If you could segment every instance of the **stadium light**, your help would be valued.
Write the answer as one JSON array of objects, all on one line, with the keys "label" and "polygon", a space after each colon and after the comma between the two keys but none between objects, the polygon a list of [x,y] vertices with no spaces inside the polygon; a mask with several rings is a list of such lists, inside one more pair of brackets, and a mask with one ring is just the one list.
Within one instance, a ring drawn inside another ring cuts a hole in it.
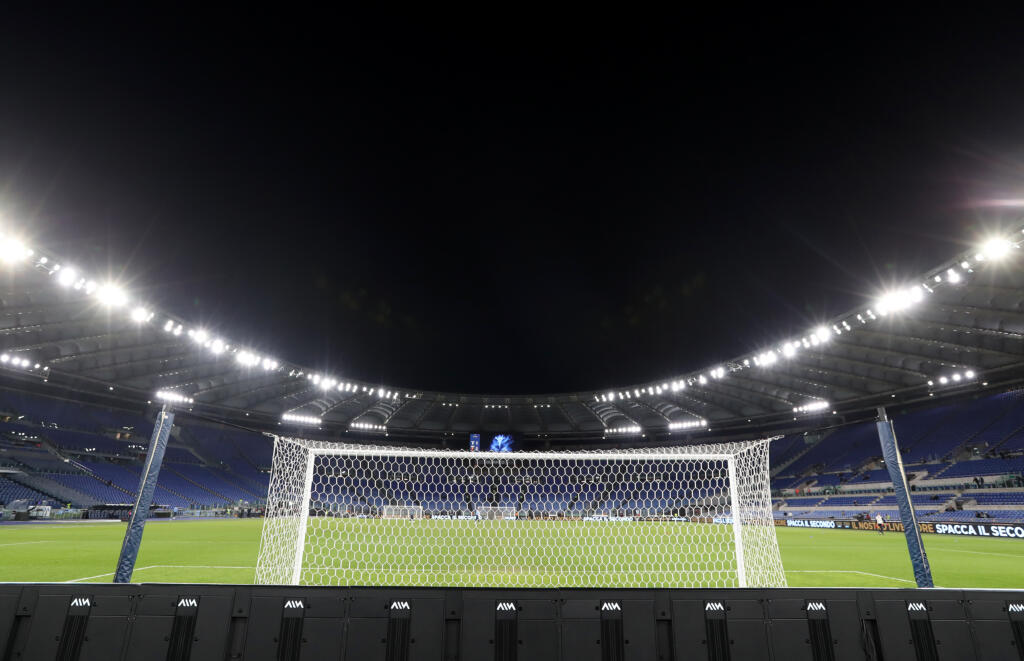
[{"label": "stadium light", "polygon": [[166,402],[173,403],[186,403],[190,404],[195,401],[191,398],[173,391],[159,390],[155,395],[156,399]]},{"label": "stadium light", "polygon": [[637,425],[631,425],[627,426],[624,426],[612,428],[607,428],[605,433],[624,434],[638,434],[642,432],[641,427]]},{"label": "stadium light", "polygon": [[[880,314],[884,316],[890,312],[897,312],[905,310],[911,307],[922,300],[924,296],[924,290],[919,286],[914,286],[889,292],[881,296],[876,303],[876,308]],[[871,310],[868,311],[869,316],[872,316]]]},{"label": "stadium light", "polygon": [[20,262],[34,253],[29,249],[19,240],[13,237],[4,237],[0,242],[0,261],[10,264]]},{"label": "stadium light", "polygon": [[[122,288],[114,283],[107,283],[95,289],[96,296],[100,302],[109,307],[118,307],[127,303],[127,295]],[[91,293],[87,284],[87,293]]]},{"label": "stadium light", "polygon": [[387,426],[372,423],[360,422],[352,422],[349,426],[350,429],[356,429],[364,431],[372,431],[387,432]]},{"label": "stadium light", "polygon": [[132,320],[138,323],[143,323],[151,319],[154,315],[147,308],[139,306],[132,310],[131,317]]},{"label": "stadium light", "polygon": [[67,287],[75,283],[78,278],[78,275],[75,269],[71,268],[65,268],[58,271],[57,280],[58,284],[64,287]]},{"label": "stadium light", "polygon": [[793,411],[797,413],[805,413],[823,410],[830,406],[829,402],[824,400],[818,400],[799,406],[793,408]]},{"label": "stadium light", "polygon": [[979,255],[979,257],[995,261],[999,260],[1007,256],[1014,245],[1007,239],[999,237],[995,237],[986,241],[982,246]]},{"label": "stadium light", "polygon": [[322,422],[321,418],[316,416],[303,415],[290,413],[284,413],[282,416],[282,421],[300,424],[319,426]]},{"label": "stadium light", "polygon": [[673,422],[669,423],[669,429],[673,431],[702,427],[707,427],[707,421],[703,419],[698,419],[696,420],[689,420]]}]

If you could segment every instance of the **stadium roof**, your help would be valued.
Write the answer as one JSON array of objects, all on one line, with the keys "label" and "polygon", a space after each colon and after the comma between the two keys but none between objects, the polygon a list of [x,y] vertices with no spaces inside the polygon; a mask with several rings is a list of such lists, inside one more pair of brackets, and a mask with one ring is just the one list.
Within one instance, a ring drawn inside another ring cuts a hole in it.
[{"label": "stadium roof", "polygon": [[1024,228],[1017,228],[936,267],[873,301],[792,338],[766,338],[762,350],[669,379],[566,393],[506,396],[424,391],[364,381],[352,375],[313,372],[266,348],[242,347],[217,329],[200,327],[170,312],[157,310],[116,283],[94,280],[56,255],[30,248],[11,234],[0,232],[0,267],[4,273],[0,368],[8,376],[36,382],[37,387],[113,395],[129,403],[171,398],[199,413],[231,421],[337,436],[349,433],[435,438],[474,432],[516,434],[526,438],[679,437],[698,434],[734,432],[868,411],[881,404],[903,403],[1024,381]]}]

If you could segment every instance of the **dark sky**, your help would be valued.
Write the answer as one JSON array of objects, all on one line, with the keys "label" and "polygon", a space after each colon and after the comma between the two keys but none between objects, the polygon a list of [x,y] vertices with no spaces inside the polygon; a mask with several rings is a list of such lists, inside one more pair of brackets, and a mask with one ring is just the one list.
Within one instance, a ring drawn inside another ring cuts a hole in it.
[{"label": "dark sky", "polygon": [[366,24],[345,17],[89,15],[5,20],[0,41],[0,207],[9,224],[79,264],[105,269],[163,308],[274,355],[341,376],[401,386],[492,393],[543,392],[622,385],[682,373],[787,338],[950,256],[1011,217],[977,204],[987,198],[1024,197],[1024,39],[1006,27],[972,26],[961,16],[865,22],[823,18],[820,25],[737,17],[706,25],[648,17],[635,29],[612,17],[605,25],[478,17],[482,24],[462,31],[418,21]]}]

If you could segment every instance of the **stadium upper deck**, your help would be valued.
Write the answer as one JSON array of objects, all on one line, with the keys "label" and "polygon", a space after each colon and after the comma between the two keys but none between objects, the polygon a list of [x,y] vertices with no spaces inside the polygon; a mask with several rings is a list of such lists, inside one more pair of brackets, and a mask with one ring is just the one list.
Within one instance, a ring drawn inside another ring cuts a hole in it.
[{"label": "stadium upper deck", "polygon": [[302,433],[338,437],[351,430],[361,436],[386,433],[412,438],[438,439],[464,432],[505,432],[528,438],[608,439],[646,436],[665,440],[713,430],[714,436],[823,424],[822,416],[857,417],[882,404],[906,404],[971,391],[1002,388],[1024,381],[1024,232],[1018,227],[946,262],[872,301],[793,338],[767,338],[760,350],[696,371],[642,384],[619,385],[579,392],[525,396],[479,395],[415,390],[361,380],[352,375],[314,371],[289,362],[274,348],[241,346],[229,339],[232,329],[206,328],[152,307],[137,293],[78,271],[70,261],[20,242],[14,235],[0,229],[0,258],[5,279],[0,309],[0,367],[26,389],[145,404],[160,390],[185,399],[196,412],[266,428],[305,428]]}]

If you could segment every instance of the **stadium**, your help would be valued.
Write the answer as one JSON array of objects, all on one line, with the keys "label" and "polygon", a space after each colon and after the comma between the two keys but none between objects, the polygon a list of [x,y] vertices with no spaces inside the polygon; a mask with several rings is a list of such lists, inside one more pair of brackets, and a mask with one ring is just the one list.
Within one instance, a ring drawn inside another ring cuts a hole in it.
[{"label": "stadium", "polygon": [[[399,596],[430,588],[508,589],[506,617],[530,601],[530,589],[601,590],[610,609],[624,588],[1024,588],[1024,363],[1022,227],[947,259],[901,288],[772,347],[666,380],[567,393],[509,396],[422,391],[319,372],[215,334],[25,242],[5,227],[2,252],[9,285],[4,296],[3,390],[0,394],[0,500],[3,504],[3,580],[55,582],[102,602],[97,583],[184,584],[154,594],[207,594],[201,583],[388,588]],[[992,642],[1011,650],[1017,625],[1008,624]],[[382,649],[403,638],[391,613],[387,630]],[[13,628],[8,645],[41,644],[18,636],[39,628]],[[933,644],[961,644],[935,629]],[[294,592],[294,599],[314,601],[319,593]],[[838,610],[844,598],[828,592]]]},{"label": "stadium", "polygon": [[568,22],[517,6],[421,18],[389,6],[379,31],[350,13],[302,8],[133,7],[131,12],[88,5],[80,13],[8,7],[0,31],[0,661],[1024,661],[1024,123],[1024,43],[1011,20],[974,27],[967,11],[827,17],[775,7],[766,22],[729,6],[723,20],[659,18],[575,10]]}]

